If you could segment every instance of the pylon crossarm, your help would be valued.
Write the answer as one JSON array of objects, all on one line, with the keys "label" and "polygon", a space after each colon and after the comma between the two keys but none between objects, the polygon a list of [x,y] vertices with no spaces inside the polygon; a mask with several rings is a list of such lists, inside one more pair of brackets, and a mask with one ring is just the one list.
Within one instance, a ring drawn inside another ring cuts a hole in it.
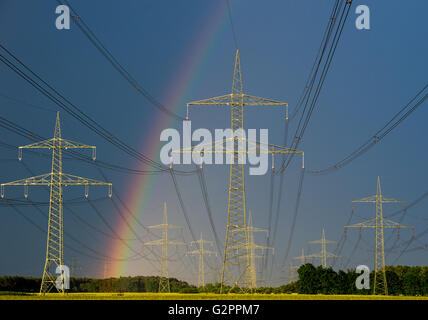
[{"label": "pylon crossarm", "polygon": [[259,97],[246,94],[244,94],[243,97],[243,102],[244,106],[277,106],[288,105],[288,103],[275,100],[272,99]]},{"label": "pylon crossarm", "polygon": [[157,240],[156,240],[143,243],[143,246],[161,245],[163,244],[163,240],[161,239]]},{"label": "pylon crossarm", "polygon": [[152,229],[160,229],[165,227],[169,229],[182,229],[182,227],[181,226],[177,226],[168,224],[158,224],[160,225],[147,226],[147,228]]},{"label": "pylon crossarm", "polygon": [[378,200],[376,195],[374,195],[372,196],[366,197],[361,199],[352,201],[352,203],[375,203],[378,201],[380,201],[384,203],[401,203],[406,204],[406,201],[398,200],[393,198],[389,198],[381,196],[380,200],[379,198]]},{"label": "pylon crossarm", "polygon": [[[308,241],[308,243],[313,244],[322,244],[323,242],[323,240],[316,240],[314,241]],[[337,242],[329,240],[325,239],[327,240],[324,240],[324,243],[328,244],[328,243],[332,244]]]},{"label": "pylon crossarm", "polygon": [[[373,218],[360,223],[355,224],[353,225],[345,226],[345,228],[379,228],[380,226],[376,222],[376,218]],[[392,221],[388,219],[381,219],[383,220],[383,224],[382,228],[392,228],[414,228],[411,226],[403,225],[399,223]]]},{"label": "pylon crossarm", "polygon": [[179,245],[184,245],[182,246],[186,245],[184,242],[170,241],[168,239],[167,244],[170,245],[174,245],[178,246]]},{"label": "pylon crossarm", "polygon": [[376,228],[376,218],[373,218],[359,223],[357,223],[353,225],[344,226],[345,229],[350,228]]},{"label": "pylon crossarm", "polygon": [[185,254],[190,255],[199,255],[200,254],[200,250],[192,250],[194,251],[189,251]]},{"label": "pylon crossarm", "polygon": [[246,94],[235,93],[233,94],[229,94],[210,98],[191,102],[187,105],[205,105],[224,106],[228,106],[232,104],[232,103],[237,104],[242,104],[245,106],[277,106],[288,105],[288,103],[266,98],[263,98]]},{"label": "pylon crossarm", "polygon": [[337,258],[341,257],[341,256],[333,254],[334,253],[326,252],[326,257],[329,258]]},{"label": "pylon crossarm", "polygon": [[47,173],[49,174],[45,174],[28,178],[23,179],[6,183],[1,184],[2,188],[4,186],[11,186],[30,185],[45,185],[49,186],[51,183],[51,173]]},{"label": "pylon crossarm", "polygon": [[355,200],[351,202],[353,203],[372,203],[377,201],[377,199],[376,195],[373,196],[365,197],[358,200]]},{"label": "pylon crossarm", "polygon": [[59,143],[55,144],[55,142],[60,142],[60,147],[65,149],[69,149],[73,148],[78,149],[93,149],[97,148],[95,146],[87,145],[82,143],[69,140],[60,138],[52,138],[47,140],[46,140],[27,145],[18,147],[20,149],[30,149],[49,148],[57,147]]},{"label": "pylon crossarm", "polygon": [[62,184],[65,185],[112,185],[112,184],[107,182],[81,177],[63,173],[62,176]]},{"label": "pylon crossarm", "polygon": [[[234,150],[235,137],[224,139],[219,139],[214,141],[185,148],[173,150],[172,151],[173,154],[180,154],[191,153],[200,151],[201,153],[208,154],[234,154],[240,152],[238,147],[238,150]],[[268,144],[262,143],[248,139],[244,137],[237,137],[240,143],[244,145],[248,144],[243,152],[247,154],[278,154],[299,153],[303,154],[305,152],[302,151],[280,146],[272,144]]]},{"label": "pylon crossarm", "polygon": [[[201,252],[201,250],[194,250],[192,251],[188,251],[187,254],[190,255],[199,255]],[[210,255],[212,254],[216,254],[216,252],[209,250],[205,250],[204,248],[203,252],[204,256],[206,254]]]},{"label": "pylon crossarm", "polygon": [[224,95],[210,98],[196,101],[190,102],[189,101],[188,105],[205,105],[222,106],[226,106],[231,104],[232,100],[232,95],[230,94],[226,94],[228,95]]},{"label": "pylon crossarm", "polygon": [[384,228],[404,228],[413,229],[413,226],[404,225],[390,220],[388,219],[383,219]]},{"label": "pylon crossarm", "polygon": [[249,232],[266,232],[268,235],[268,230],[266,229],[255,227],[251,227],[250,229],[250,227],[246,230]]},{"label": "pylon crossarm", "polygon": [[254,243],[253,247],[256,251],[256,249],[262,250],[263,253],[264,251],[265,250],[272,250],[272,254],[274,254],[274,248],[272,247],[263,246],[255,244]]},{"label": "pylon crossarm", "polygon": [[203,243],[213,244],[213,242],[208,240],[199,240],[195,241],[191,241],[190,244],[194,244]]},{"label": "pylon crossarm", "polygon": [[19,146],[18,149],[36,149],[47,148],[49,149],[53,147],[55,139],[53,138],[46,140],[23,146]]},{"label": "pylon crossarm", "polygon": [[398,200],[393,198],[382,197],[382,202],[385,203],[399,203],[406,204],[406,201],[402,200]]}]

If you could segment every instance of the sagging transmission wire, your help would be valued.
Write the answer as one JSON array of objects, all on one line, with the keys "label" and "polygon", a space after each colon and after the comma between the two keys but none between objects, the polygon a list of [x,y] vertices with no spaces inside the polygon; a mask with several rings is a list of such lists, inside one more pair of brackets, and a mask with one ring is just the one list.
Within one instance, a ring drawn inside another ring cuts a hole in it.
[{"label": "sagging transmission wire", "polygon": [[302,194],[305,171],[303,168],[300,175],[297,197],[293,217],[289,237],[285,253],[282,264],[282,267],[284,267],[289,254],[289,249],[290,251],[293,236],[296,222],[300,204],[300,202]]},{"label": "sagging transmission wire", "polygon": [[[346,228],[340,239],[337,243],[334,253],[336,256],[340,256],[341,253],[343,249],[345,243],[347,239],[346,234]],[[354,206],[351,206],[351,213],[345,225],[349,225],[354,215]],[[332,266],[333,267],[336,265],[337,261],[337,257],[335,257],[333,261]]]},{"label": "sagging transmission wire", "polygon": [[[100,40],[85,22],[81,15],[71,6],[67,0],[63,2],[69,7],[73,14],[73,20],[74,22],[82,32],[94,46],[107,60],[122,77],[139,93],[145,97],[150,103],[165,114],[178,120],[186,120],[183,117],[171,111],[151,95],[118,61],[113,55],[104,45]],[[56,0],[59,4],[63,5],[62,1]]]},{"label": "sagging transmission wire", "polygon": [[[290,148],[297,150],[307,127],[329,70],[346,22],[350,9],[352,1],[344,0],[336,0],[331,13],[323,41],[322,50],[318,55],[316,61],[316,67],[312,69],[309,85],[298,108],[299,110],[303,105],[303,109]],[[290,163],[294,155],[295,154],[291,154],[285,158],[278,173],[283,173]],[[319,69],[322,66],[321,74],[318,76]],[[314,84],[315,86],[315,90],[313,94]],[[332,40],[330,41],[332,34],[333,36]],[[326,52],[328,52],[326,58],[325,56]]]},{"label": "sagging transmission wire", "polygon": [[221,257],[223,253],[223,246],[221,241],[220,240],[214,223],[213,216],[210,204],[209,205],[209,200],[207,186],[205,181],[204,174],[203,170],[199,170],[198,173],[198,178],[202,192],[204,202],[208,216],[208,217],[210,224],[211,230],[213,234],[215,241],[217,250],[219,254],[219,257]]},{"label": "sagging transmission wire", "polygon": [[[97,260],[104,260],[107,258],[111,260],[118,261],[125,261],[134,260],[136,255],[125,258],[117,258],[106,256],[101,253],[97,252],[97,251],[86,246],[85,244],[74,237],[70,237],[74,240],[77,240],[78,243],[89,250],[96,253],[98,255],[102,257],[100,257],[91,255],[81,251],[73,247],[66,244],[63,246],[77,253],[92,259]],[[11,204],[10,205],[11,208],[28,222],[41,232],[46,235],[47,231],[42,227],[20,211],[15,205]],[[67,236],[71,236],[69,235],[67,234]]]},{"label": "sagging transmission wire", "polygon": [[[0,48],[4,51],[26,70],[30,75],[28,74],[16,65],[4,55],[0,53],[0,60],[8,67],[49,99],[76,119],[92,131],[99,135],[109,143],[141,162],[160,171],[167,171],[170,169],[163,164],[151,159],[125,143],[99,124],[66,98],[53,87],[46,82],[1,44],[0,43]],[[43,85],[47,87],[51,91],[50,93]],[[41,82],[44,85],[38,84],[37,80]],[[188,174],[191,172],[179,172]],[[32,78],[31,75],[37,79]]]},{"label": "sagging transmission wire", "polygon": [[[329,70],[339,41],[348,16],[352,1],[343,0],[345,1],[336,0],[329,17],[329,21],[325,30],[321,44],[310,75],[305,87],[304,93],[298,103],[296,110],[292,115],[293,119],[303,105],[303,110],[290,147],[292,149],[297,149],[300,142],[306,129],[324,83],[327,74]],[[276,173],[283,174],[293,158],[293,154],[283,157],[281,167]],[[279,197],[278,201],[280,201],[283,185],[283,178],[280,180],[278,193]],[[318,71],[323,64],[321,74],[318,78]],[[315,92],[312,96],[312,92],[315,82],[316,84]],[[297,198],[296,205],[300,203],[300,199]],[[334,32],[333,40],[330,42],[331,37]],[[324,59],[326,51],[328,51],[326,59]],[[340,14],[339,23],[336,22]],[[295,216],[298,214],[295,209]],[[300,181],[303,182],[303,176]],[[272,241],[271,246],[275,243]],[[277,212],[279,210],[277,205]]]},{"label": "sagging transmission wire", "polygon": [[[268,215],[268,224],[266,242],[266,247],[270,247],[271,237],[272,216],[273,210],[273,199],[275,183],[274,178],[275,176],[273,170],[271,170],[269,189],[269,194]],[[264,252],[263,255],[262,265],[262,269],[261,271],[263,276],[268,264],[268,258],[269,256],[267,252]]]},{"label": "sagging transmission wire", "polygon": [[[63,157],[63,160],[76,160],[88,163],[92,165],[96,165],[113,171],[117,171],[123,173],[143,175],[152,175],[162,173],[164,172],[160,170],[142,170],[125,167],[119,165],[104,161],[98,160],[99,159],[93,160],[91,157],[87,156],[80,152],[69,149],[70,150],[62,150],[68,157]],[[41,140],[46,140],[46,138],[15,123],[1,116],[0,117],[0,126],[7,130],[32,141],[36,139]],[[29,149],[25,152],[40,156],[48,158],[52,158],[50,154],[45,153]],[[0,141],[0,147],[12,149],[17,149],[18,147],[3,141]]]},{"label": "sagging transmission wire", "polygon": [[[95,206],[95,201],[94,200],[86,199],[86,200],[90,205],[94,211],[107,227],[111,230],[115,237],[125,244],[128,248],[129,249],[135,253],[134,257],[137,255],[141,258],[134,258],[135,261],[136,260],[143,259],[151,263],[151,262],[147,257],[142,255],[138,252],[134,250],[128,245],[127,240],[129,239],[123,239],[125,238],[119,236],[111,226],[106,220],[100,212]],[[34,172],[24,163],[26,162],[21,162],[22,164],[31,175],[34,176]],[[131,228],[131,230],[138,241],[142,242],[137,233]],[[123,220],[124,218],[120,211],[118,211]],[[149,248],[152,254],[154,253],[156,255],[153,251],[152,253],[152,248]],[[43,188],[48,191],[47,186]],[[71,209],[69,208],[65,208],[70,211]],[[39,213],[40,211],[43,215],[43,212],[39,210]],[[87,221],[84,223],[88,225]],[[155,269],[156,271],[156,267],[152,265]]]},{"label": "sagging transmission wire", "polygon": [[230,23],[232,34],[235,47],[237,49],[239,48],[236,35],[234,23],[233,22],[231,8],[229,0],[225,0],[227,5],[229,21]]},{"label": "sagging transmission wire", "polygon": [[[91,229],[107,237],[120,240],[120,238],[115,237],[115,236],[108,233],[91,224],[84,219],[79,216],[75,211],[71,209],[68,205],[70,203],[69,200],[63,200],[64,208],[67,211],[71,213],[75,221],[79,221],[81,225],[85,225]],[[32,176],[36,175],[34,173],[25,162],[21,160],[20,162],[25,169],[29,172],[31,176]],[[39,205],[39,202],[32,201],[30,202],[26,200],[21,204],[23,205],[25,204],[35,206]],[[98,199],[92,200],[94,202],[99,202],[97,201],[108,199],[108,197],[103,197]],[[83,203],[87,204],[87,199],[83,198],[84,200],[78,203],[80,204]],[[134,239],[125,239],[128,241],[137,240],[137,238],[132,238]],[[49,193],[49,189],[46,187],[43,188]],[[50,204],[50,202],[46,202],[46,206]]]},{"label": "sagging transmission wire", "polygon": [[53,113],[57,111],[52,109],[51,108],[39,106],[13,97],[7,95],[2,93],[0,93],[0,96],[11,101],[24,106],[39,110],[51,112]]},{"label": "sagging transmission wire", "polygon": [[[35,76],[75,109],[79,112],[77,113],[72,110],[29,77],[4,56],[0,54],[0,60],[24,79],[45,95],[51,100],[69,113],[89,128],[104,138],[112,144],[134,157],[143,162],[157,168],[159,170],[167,170],[171,173],[171,170],[163,165],[156,162],[146,157],[130,147],[124,144],[118,139],[112,139],[111,133],[109,132],[85,114],[78,108],[60,94],[59,94],[57,90],[53,88],[32,71],[10,52],[4,46],[0,45],[0,47],[16,60],[19,64],[23,65],[25,69]],[[175,181],[174,184],[176,187],[177,194],[179,194],[179,189],[177,189],[177,185]],[[186,212],[184,206],[182,206],[184,214]],[[173,179],[175,177],[176,171],[172,175]],[[182,172],[188,174],[191,172]],[[185,221],[189,221],[187,217]]]},{"label": "sagging transmission wire", "polygon": [[[8,126],[6,128],[29,139],[34,139],[34,137],[38,137],[41,140],[45,140],[41,137],[32,132],[30,132],[27,130],[15,124],[14,124],[8,120],[1,117],[0,118],[0,127],[2,124],[1,120],[3,120],[3,125],[7,120],[7,124]],[[72,152],[74,151],[66,150],[69,152],[73,153],[74,157],[75,155],[79,156],[78,160],[84,160],[88,162],[89,163],[96,165],[99,169],[104,178],[105,178],[105,176],[102,172],[100,166],[100,162],[98,161],[92,161],[89,157],[85,158],[85,156],[81,155],[77,152]],[[111,199],[113,203],[118,210],[119,214],[121,214],[121,213],[114,201],[114,199]],[[107,168],[111,168],[112,164],[107,164]],[[29,150],[35,154],[39,154],[37,152]],[[132,232],[135,234],[137,238],[138,236],[135,231]],[[150,251],[153,251],[153,248],[149,248]],[[120,200],[123,206],[123,204],[124,204],[122,200]],[[122,215],[122,218],[126,221],[126,220]],[[182,212],[187,213],[187,210]],[[155,255],[157,254],[153,252],[151,252]],[[128,222],[125,223],[127,223],[129,227],[130,227]],[[149,230],[146,227],[146,231]],[[121,239],[119,240],[123,240],[125,239]],[[138,240],[142,241],[141,239]],[[180,193],[180,191],[177,192]],[[10,146],[13,147],[15,146]]]},{"label": "sagging transmission wire", "polygon": [[353,248],[350,255],[349,256],[344,266],[344,268],[345,270],[348,266],[353,256],[358,248],[362,237],[361,230],[359,230],[358,239]]},{"label": "sagging transmission wire", "polygon": [[[428,196],[428,192],[425,192],[425,193],[407,205],[402,209],[396,211],[390,214],[384,216],[384,218],[389,218],[396,215],[408,210],[410,208],[414,206],[424,199]],[[407,212],[405,214],[410,216]]]},{"label": "sagging transmission wire", "polygon": [[[112,196],[110,199],[113,205],[119,214],[119,215],[123,221],[124,221],[128,228],[140,242],[140,243],[144,244],[145,243],[122,213],[118,205]],[[121,204],[127,211],[130,216],[134,218],[134,220],[148,233],[149,237],[151,233],[150,228],[148,228],[141,223],[134,215],[131,210],[129,210],[123,201],[115,190],[115,188],[113,188],[113,195],[118,199]],[[161,258],[160,257],[153,248],[149,246],[149,247],[145,246],[150,252],[152,254],[157,258]],[[99,166],[98,169],[105,182],[109,182],[105,174]]]},{"label": "sagging transmission wire", "polygon": [[[271,231],[272,223],[271,224],[272,218],[273,204],[275,189],[275,184],[274,177],[275,179],[274,163],[271,172],[270,183],[269,204],[268,213],[269,211],[268,224],[268,229],[266,241],[266,246],[274,248],[275,242],[277,229],[279,222],[279,218],[282,196],[281,198],[282,189],[284,181],[284,175],[280,176],[278,196],[276,206],[275,219],[273,236]],[[266,271],[267,267],[269,263],[269,257],[268,250],[265,250],[263,259],[262,270],[262,276]],[[289,119],[287,119],[284,128],[284,137],[283,144],[285,147],[288,143]],[[272,257],[272,265],[273,267],[275,257]],[[285,154],[282,154],[282,161],[284,161]]]},{"label": "sagging transmission wire", "polygon": [[[0,207],[5,207],[10,206],[6,203],[2,202],[8,200],[8,203],[21,207],[32,206],[49,206],[51,202],[36,202],[30,203],[25,199],[13,198],[9,198],[5,197],[0,199]],[[86,203],[86,199],[83,197],[79,197],[72,199],[63,201],[64,206],[65,205],[77,205]],[[93,200],[97,202],[108,198],[106,197],[101,197]]]},{"label": "sagging transmission wire", "polygon": [[425,84],[409,102],[403,107],[380,129],[365,142],[361,145],[355,150],[347,156],[341,160],[330,166],[324,169],[314,170],[307,170],[308,173],[315,175],[326,174],[337,170],[345,166],[361,156],[386,136],[416,110],[428,97],[428,84]]}]

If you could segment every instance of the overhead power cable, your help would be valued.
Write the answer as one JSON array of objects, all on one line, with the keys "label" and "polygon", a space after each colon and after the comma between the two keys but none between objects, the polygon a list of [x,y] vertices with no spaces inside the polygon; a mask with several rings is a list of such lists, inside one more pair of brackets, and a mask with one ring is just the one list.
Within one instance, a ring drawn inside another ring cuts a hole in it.
[{"label": "overhead power cable", "polygon": [[[154,106],[165,114],[178,120],[185,120],[183,117],[175,113],[170,110],[151,95],[123,66],[113,55],[105,46],[101,41],[89,27],[86,23],[81,15],[72,7],[68,1],[64,1],[67,6],[69,7],[73,14],[73,21],[87,38],[102,55],[125,80],[135,89],[142,95]],[[62,1],[56,0],[59,4],[63,5]]]},{"label": "overhead power cable", "polygon": [[428,97],[428,84],[425,84],[422,89],[418,91],[416,95],[398,112],[380,129],[366,141],[346,157],[332,165],[326,168],[317,170],[307,170],[308,173],[316,175],[325,174],[335,171],[345,166],[361,156],[380,141],[415,111]]}]

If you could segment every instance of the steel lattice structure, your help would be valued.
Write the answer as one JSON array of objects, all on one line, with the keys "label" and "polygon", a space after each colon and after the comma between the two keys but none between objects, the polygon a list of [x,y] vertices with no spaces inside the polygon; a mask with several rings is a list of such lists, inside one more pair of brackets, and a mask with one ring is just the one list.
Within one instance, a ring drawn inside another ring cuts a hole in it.
[{"label": "steel lattice structure", "polygon": [[[64,265],[63,242],[63,186],[72,186],[81,185],[85,186],[85,196],[88,197],[88,189],[89,185],[105,185],[109,186],[109,195],[111,198],[113,184],[63,173],[62,168],[62,149],[92,149],[93,153],[93,160],[95,160],[95,146],[91,146],[68,140],[62,139],[61,134],[60,117],[58,112],[56,118],[54,137],[51,139],[24,146],[19,146],[19,160],[22,160],[22,149],[48,149],[52,150],[52,165],[50,173],[2,184],[1,185],[1,196],[4,197],[4,186],[24,186],[25,193],[25,197],[28,197],[28,186],[50,186],[50,200],[47,239],[46,256],[40,291],[40,294],[44,294],[54,290],[64,293],[67,288],[64,282],[65,278],[63,267]],[[55,274],[59,272],[59,276]]]},{"label": "steel lattice structure", "polygon": [[273,249],[273,248],[256,244],[254,240],[254,232],[268,232],[267,229],[258,228],[253,226],[251,210],[249,213],[248,224],[247,228],[248,242],[250,262],[249,270],[250,274],[250,284],[249,288],[252,293],[257,287],[257,273],[255,259],[257,258],[261,258],[264,256],[257,255],[255,250],[264,250]]},{"label": "steel lattice structure", "polygon": [[393,229],[408,228],[412,229],[412,238],[414,233],[412,226],[408,226],[383,218],[383,203],[403,203],[405,208],[406,201],[397,200],[392,198],[387,198],[382,195],[380,180],[380,177],[377,178],[377,191],[376,195],[363,198],[359,200],[352,201],[352,203],[375,203],[376,215],[374,219],[370,219],[363,222],[348,226],[344,228],[371,228],[375,229],[375,243],[374,274],[373,295],[378,293],[388,295],[385,265],[384,244],[384,229]]},{"label": "steel lattice structure", "polygon": [[204,256],[207,255],[216,254],[215,252],[210,250],[206,250],[204,246],[205,243],[208,244],[212,245],[213,243],[212,241],[204,240],[201,231],[200,239],[196,241],[192,241],[191,244],[196,244],[198,245],[198,249],[191,251],[190,251],[186,254],[191,255],[199,255],[198,272],[198,287],[200,288],[205,287],[205,273],[204,260]]},{"label": "steel lattice structure", "polygon": [[157,245],[162,246],[161,271],[159,282],[159,293],[169,293],[170,291],[169,273],[168,268],[168,245],[186,245],[182,242],[168,240],[168,229],[179,229],[182,227],[168,224],[167,211],[167,206],[165,201],[163,211],[163,219],[162,224],[147,227],[150,229],[162,229],[162,238],[158,240],[146,242],[145,241],[144,245],[157,246]]},{"label": "steel lattice structure", "polygon": [[[230,156],[230,163],[226,233],[221,280],[221,293],[226,285],[232,289],[238,287],[244,292],[248,291],[251,285],[250,266],[251,266],[248,241],[246,214],[246,206],[244,172],[244,165],[239,160],[247,153],[266,153],[270,154],[281,153],[300,153],[304,152],[283,147],[251,141],[235,133],[232,138],[214,142],[203,149],[205,154],[223,153]],[[244,106],[287,106],[287,103],[269,99],[244,94],[243,89],[239,50],[236,51],[234,73],[231,94],[211,98],[187,103],[186,121],[189,119],[189,106],[195,105],[218,106],[229,106],[231,111],[231,128],[233,132],[243,132],[244,126]],[[172,151],[180,153],[190,153],[194,152],[194,147]],[[248,144],[248,150],[242,152],[238,151],[244,143]],[[224,149],[223,145],[226,141],[230,142]]]},{"label": "steel lattice structure", "polygon": [[[322,234],[322,238],[319,240],[311,241],[308,243],[313,244],[321,244],[321,249],[320,253],[316,254],[312,254],[305,257],[308,258],[319,258],[321,259],[322,267],[325,268],[327,267],[327,258],[336,258],[341,257],[326,251],[326,244],[331,244],[335,243],[335,241],[327,240],[325,237],[325,231],[323,227]],[[302,250],[302,254],[303,256],[303,252]]]}]

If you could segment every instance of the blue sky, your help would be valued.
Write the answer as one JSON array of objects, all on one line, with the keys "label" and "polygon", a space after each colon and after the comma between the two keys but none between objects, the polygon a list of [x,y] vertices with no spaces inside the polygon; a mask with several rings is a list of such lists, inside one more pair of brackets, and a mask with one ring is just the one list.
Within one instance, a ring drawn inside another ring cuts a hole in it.
[{"label": "blue sky", "polygon": [[[428,2],[412,1],[354,1],[329,73],[300,148],[305,151],[306,168],[311,169],[323,168],[343,158],[376,132],[426,84],[428,43],[426,39]],[[166,116],[153,107],[119,76],[74,24],[70,30],[57,30],[54,26],[56,1],[20,1],[2,0],[0,4],[0,42],[110,131],[143,153],[148,152],[147,138],[157,140],[162,128],[150,128],[153,121]],[[426,191],[428,151],[426,145],[428,111],[425,103],[380,143],[363,156],[339,171],[325,176],[306,176],[290,256],[298,255],[308,241],[319,239],[324,226],[328,239],[338,241],[349,216],[351,201],[376,193],[376,177],[380,175],[384,195],[411,202]],[[194,43],[195,36],[216,9],[216,1],[92,1],[72,0],[71,4],[122,65],[160,102],[168,101],[167,90]],[[232,16],[240,51],[244,86],[246,93],[289,102],[291,111],[295,107],[317,52],[333,1],[231,1]],[[0,274],[41,275],[45,251],[45,237],[11,208],[1,207]],[[47,138],[52,135],[56,107],[2,64],[0,68],[0,103],[2,116]],[[186,91],[184,101],[191,101],[229,93],[231,88],[235,46],[227,18],[204,58],[193,86]],[[63,133],[65,138],[98,146],[98,159],[136,168],[137,162],[117,150],[67,114],[62,112]],[[162,202],[168,200],[171,223],[184,226],[185,222],[169,175],[156,177],[157,186],[146,212],[139,214],[145,226],[160,223]],[[295,161],[286,174],[275,255],[281,261],[288,240],[298,181],[299,164]],[[212,167],[205,170],[216,227],[223,240],[226,217],[227,167]],[[213,240],[196,176],[178,178],[194,230]],[[247,178],[247,208],[252,209],[255,226],[266,227],[267,221],[269,180],[267,176]],[[283,112],[273,108],[260,109],[254,108],[245,113],[245,125],[249,128],[268,128],[270,143],[282,144]],[[192,109],[192,127],[223,128],[229,124],[229,113],[225,108],[205,109],[201,108]],[[30,176],[20,163],[4,160],[16,157],[16,151],[1,148],[0,182],[5,182]],[[104,235],[85,231],[67,217],[65,212],[66,230],[95,250],[108,254]],[[365,231],[361,243],[348,267],[363,264],[373,265],[373,234]],[[74,256],[79,262],[81,275],[102,276],[102,263],[66,250],[66,263]],[[102,179],[98,169],[77,161],[65,161],[64,170],[74,174]],[[355,28],[355,8],[359,3],[368,5],[371,12],[371,29],[362,31]],[[105,171],[123,198],[128,194],[132,176]],[[426,251],[421,250],[401,256],[397,264],[428,265]],[[24,161],[37,173],[47,172],[51,166],[46,158],[24,154]],[[76,206],[79,215],[102,230],[109,231],[88,205]],[[18,146],[29,141],[0,127],[0,140]],[[98,203],[107,221],[116,221],[118,215],[107,199]],[[128,264],[129,275],[154,273],[143,261]],[[402,223],[415,226],[416,235],[426,229],[427,221],[410,217],[403,218]],[[358,234],[350,231],[342,253],[346,262]],[[31,208],[22,208],[22,212],[44,227],[48,222]],[[411,214],[425,218],[428,201],[424,200],[409,210]],[[32,188],[29,196],[35,201],[47,201],[47,192]],[[374,217],[374,207],[359,207],[356,212],[364,218]],[[21,189],[7,189],[7,197],[22,197]],[[81,190],[66,191],[65,199],[81,196]],[[3,97],[11,97],[45,108],[39,109]],[[91,190],[92,199],[103,196],[104,190]],[[196,280],[178,270],[176,276],[191,281]],[[174,109],[184,117],[185,103]],[[396,252],[387,255],[387,264],[395,260]],[[400,242],[409,239],[410,234],[403,230]],[[171,126],[181,129],[180,121],[171,121]],[[188,231],[184,228],[184,238],[191,241]],[[256,241],[264,243],[263,235],[257,235]],[[397,207],[385,208],[385,213],[395,211]],[[86,251],[70,240],[69,245]],[[290,123],[290,135],[297,124]],[[141,244],[132,241],[132,246],[138,249]],[[426,244],[427,236],[418,240]],[[353,223],[363,220],[354,216]],[[314,246],[312,252],[320,249]]]}]

